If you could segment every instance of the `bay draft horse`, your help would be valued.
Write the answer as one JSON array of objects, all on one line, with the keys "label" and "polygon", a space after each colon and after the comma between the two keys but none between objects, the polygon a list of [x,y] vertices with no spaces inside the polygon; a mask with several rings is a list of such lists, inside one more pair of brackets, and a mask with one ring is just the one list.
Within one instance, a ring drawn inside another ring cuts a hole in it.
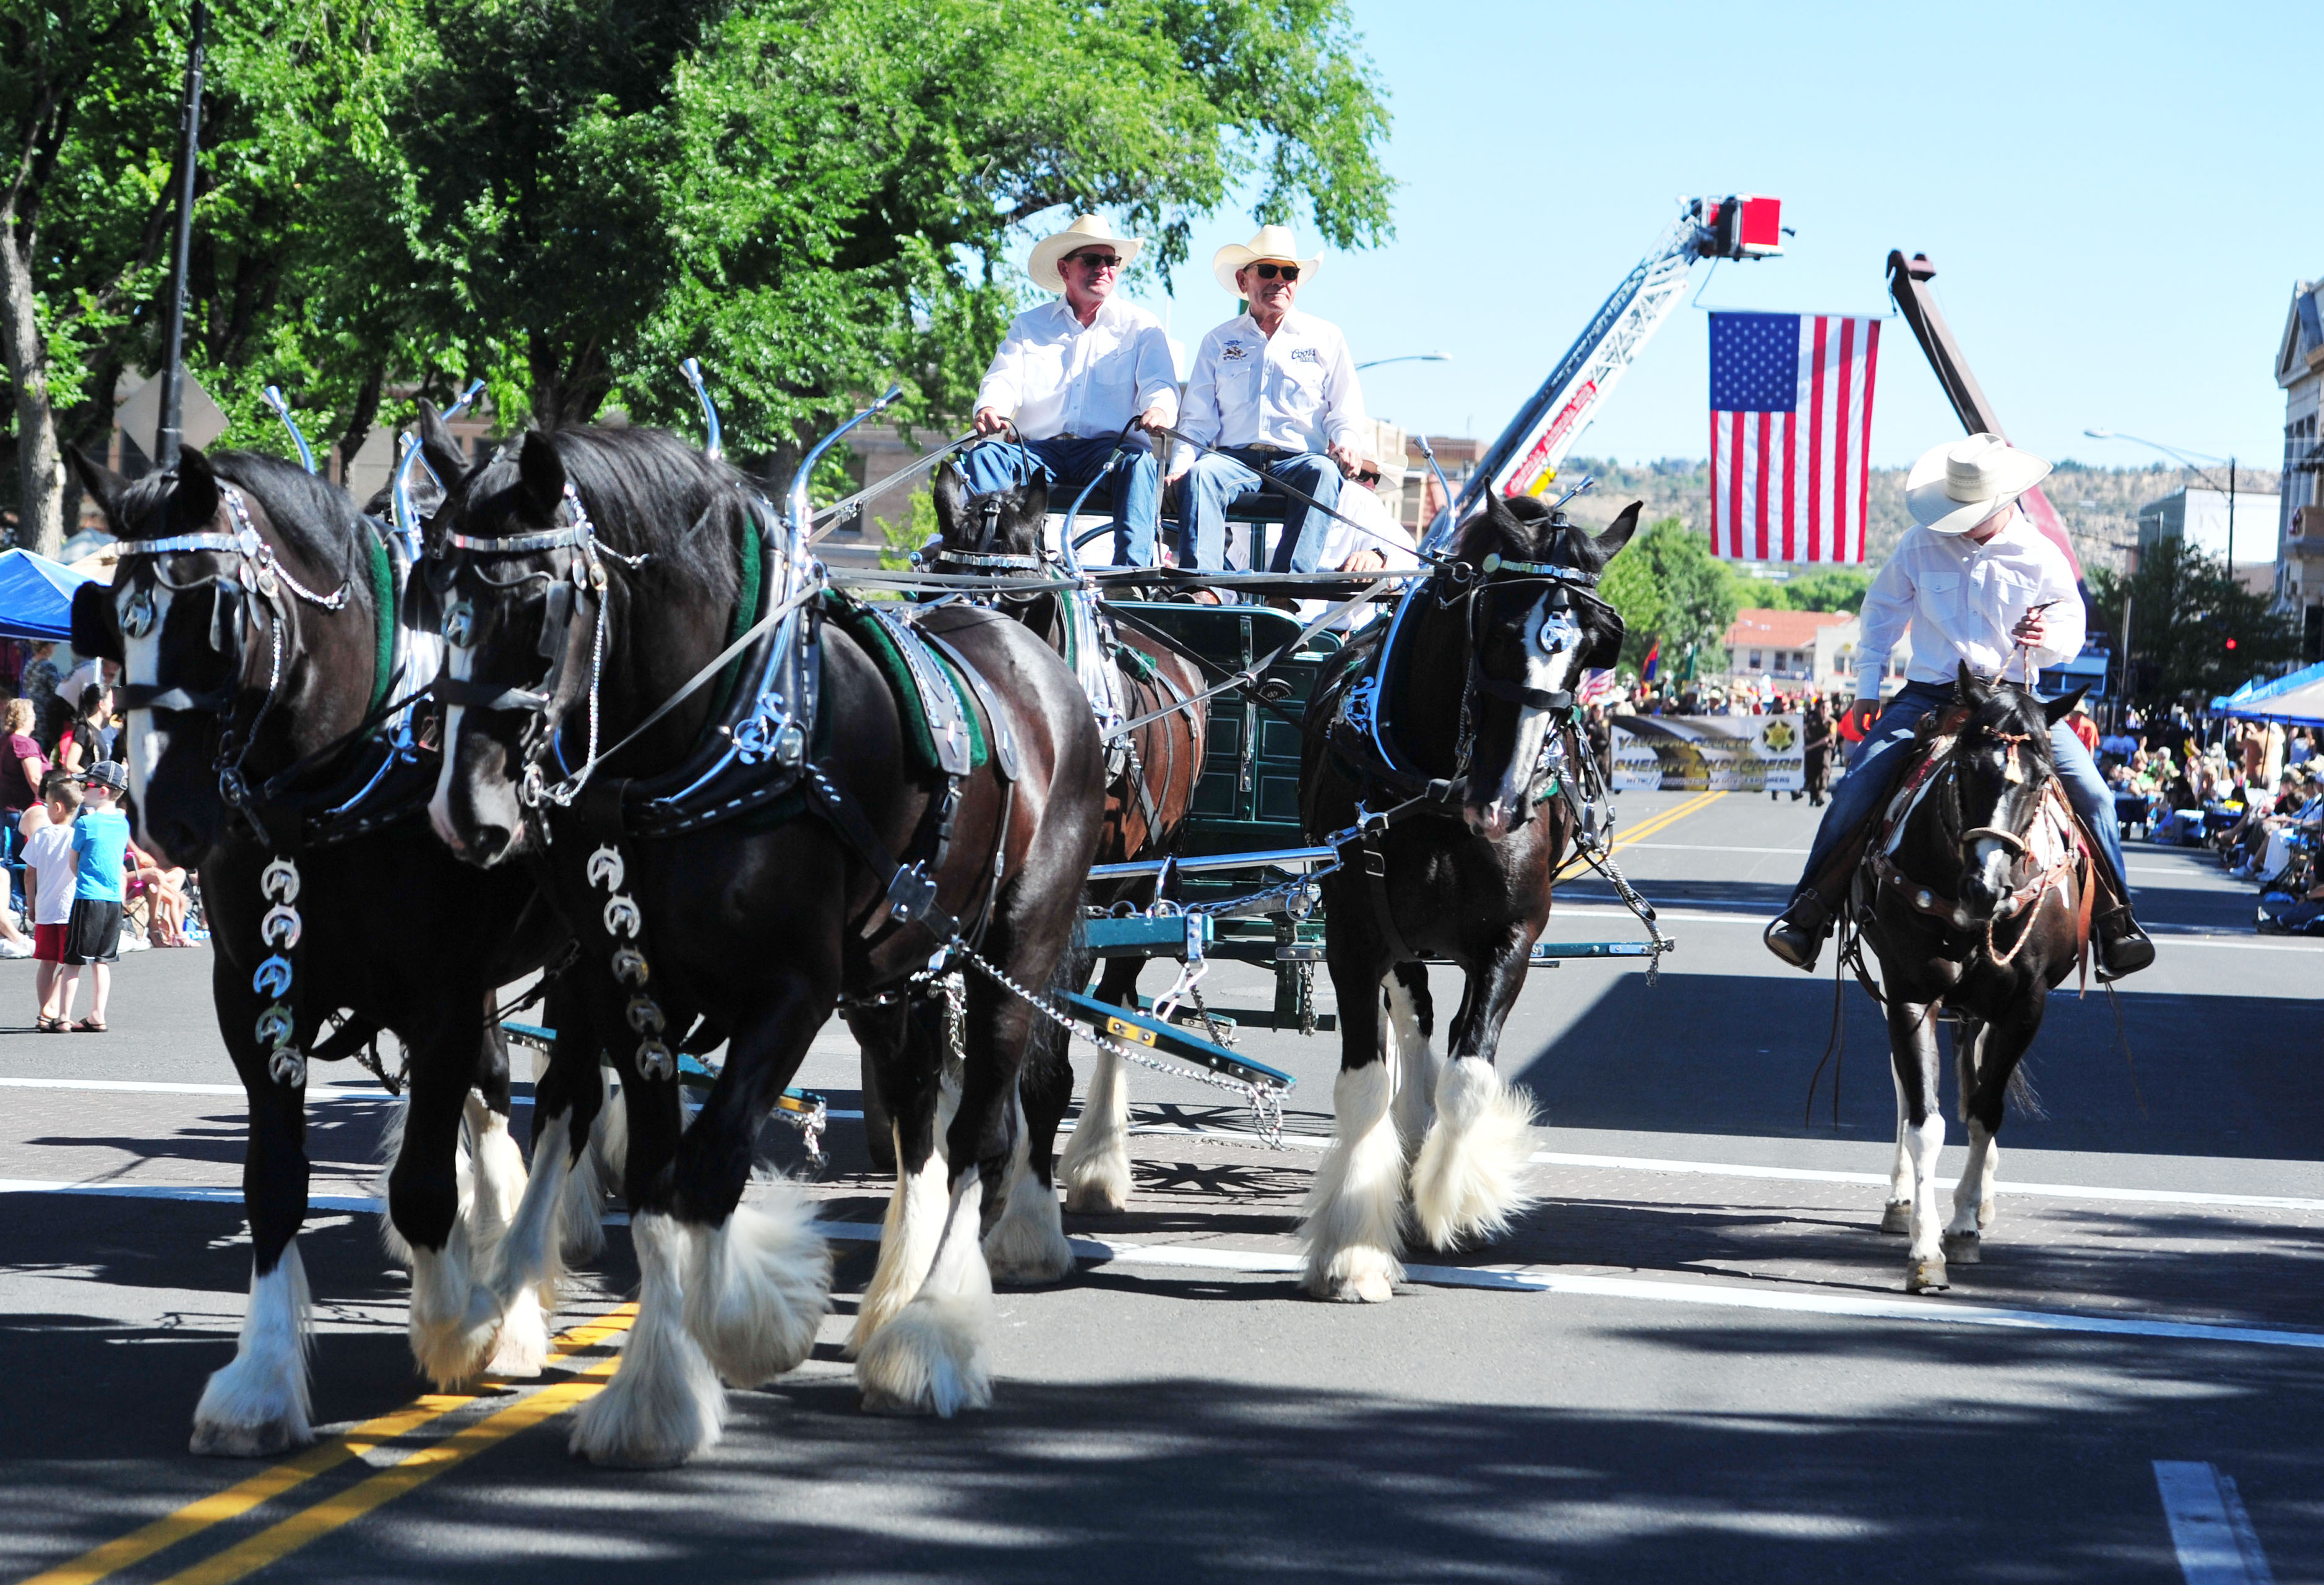
[{"label": "bay draft horse", "polygon": [[[1392,825],[1376,839],[1376,859],[1350,846],[1342,867],[1323,880],[1327,963],[1337,997],[1343,1055],[1333,1095],[1334,1133],[1307,1203],[1305,1287],[1316,1297],[1372,1303],[1391,1297],[1409,1227],[1439,1249],[1500,1233],[1532,1201],[1523,1184],[1534,1106],[1527,1092],[1507,1085],[1493,1065],[1503,1023],[1523,985],[1575,822],[1567,800],[1543,791],[1588,751],[1572,741],[1572,687],[1586,668],[1611,666],[1623,634],[1619,615],[1587,589],[1637,529],[1637,502],[1595,539],[1534,499],[1494,497],[1462,531],[1453,554],[1471,574],[1459,583],[1443,572],[1416,593],[1385,657],[1375,705],[1392,719],[1408,779],[1462,779],[1460,819],[1417,817]],[[1318,679],[1303,758],[1303,816],[1311,842],[1356,824],[1360,799],[1376,813],[1417,788],[1389,789],[1333,745],[1330,724],[1358,671],[1384,640],[1368,634],[1342,652]],[[1466,977],[1442,1070],[1430,1046],[1432,1016],[1422,959],[1451,959]],[[1488,567],[1490,555],[1541,571]]]},{"label": "bay draft horse", "polygon": [[[948,1127],[939,1116],[946,1045],[943,1009],[908,983],[943,942],[923,924],[890,922],[885,881],[829,815],[736,820],[607,845],[587,806],[520,800],[529,766],[551,779],[588,753],[590,719],[617,744],[724,647],[739,592],[741,534],[755,532],[735,472],[660,429],[575,429],[527,435],[516,453],[470,468],[429,409],[420,425],[428,461],[447,487],[429,532],[444,574],[450,673],[469,696],[537,700],[454,710],[432,816],[453,850],[488,871],[521,859],[588,941],[624,897],[642,926],[632,972],[648,984],[674,1042],[700,1018],[729,1041],[723,1068],[697,1117],[684,1126],[673,1064],[649,1061],[632,993],[588,947],[572,978],[586,1050],[608,1046],[624,1062],[629,1134],[623,1184],[643,1280],[640,1311],[620,1374],[576,1418],[572,1446],[595,1462],[649,1466],[682,1461],[717,1440],[727,1382],[753,1387],[792,1368],[809,1352],[828,1304],[828,1254],[794,1187],[744,1207],[754,1138],[841,999],[893,1117],[899,1181],[851,1344],[867,1406],[945,1415],[989,1403],[990,1277],[980,1235],[1003,1214],[1029,1221],[1010,1240],[1066,1250],[1054,1194],[1010,1193],[1018,1071],[1036,1009],[972,969],[966,972],[961,1088]],[[1045,988],[1068,943],[1102,811],[1102,755],[1085,696],[1045,643],[997,613],[964,608],[924,619],[990,683],[1019,756],[1013,788],[991,763],[962,779],[945,859],[932,868],[938,909],[983,923],[981,952],[1024,987]],[[820,729],[808,763],[898,861],[918,858],[916,836],[946,815],[945,777],[918,768],[897,701],[873,659],[836,620],[820,625]],[[536,1099],[536,1193],[581,1136],[601,1085],[593,1065],[558,1058]],[[602,777],[647,774],[679,764],[710,720],[704,689],[607,760]],[[573,590],[561,640],[547,609],[558,587]],[[512,1263],[503,1288],[530,1276]]]},{"label": "bay draft horse", "polygon": [[[1204,676],[1192,659],[1159,636],[1123,625],[1114,633],[1125,654],[1111,661],[1125,722],[1148,718],[1124,735],[1118,770],[1110,762],[1103,825],[1095,862],[1102,864],[1155,858],[1176,852],[1200,776],[1206,746],[1207,708],[1191,701],[1204,690]],[[1063,1177],[1067,1211],[1107,1215],[1125,1210],[1131,1189],[1126,1062],[1111,1045],[1099,1051],[1078,1127],[1052,1175],[1054,1136],[1071,1099],[1073,1075],[1058,1030],[1046,1031],[1021,1082],[1032,1169],[1044,1185]],[[989,494],[973,493],[960,467],[947,463],[939,469],[933,497],[943,541],[938,565],[949,571],[1036,577],[1051,565],[1044,554],[1049,493],[1046,477]],[[1000,594],[999,605],[1025,623],[1062,656],[1074,645],[1070,613],[1062,594]],[[1133,1009],[1143,959],[1107,958],[1095,995],[1112,1005]],[[1152,898],[1150,880],[1094,885],[1089,900],[1102,906]],[[1064,1275],[1017,1263],[1016,1276],[1038,1280]]]},{"label": "bay draft horse", "polygon": [[[187,449],[176,467],[129,483],[75,451],[75,464],[124,552],[112,587],[86,586],[75,602],[75,647],[122,659],[128,769],[143,845],[198,872],[211,922],[217,1022],[249,1100],[244,1196],[254,1250],[251,1300],[234,1360],[212,1375],[195,1415],[194,1451],[257,1457],[309,1442],[309,1291],[295,1239],[307,1210],[306,1057],[352,1055],[359,1035],[392,1030],[409,1053],[408,1109],[388,1180],[387,1242],[412,1271],[410,1339],[421,1370],[446,1386],[477,1374],[538,1375],[549,1346],[541,1303],[527,1289],[482,1333],[463,1325],[475,1275],[491,1265],[528,1178],[511,1130],[506,1049],[488,1012],[495,989],[545,963],[564,936],[521,873],[486,875],[452,860],[430,833],[419,803],[379,830],[297,848],[300,812],[256,798],[267,841],[222,797],[222,772],[254,788],[344,739],[365,719],[379,691],[427,681],[382,678],[381,601],[372,530],[345,492],[275,458]],[[289,981],[292,1025],[268,1022]],[[351,1014],[339,1033],[317,1048],[326,1018]],[[593,1203],[572,1233],[584,1240],[597,1229]],[[472,1168],[458,1164],[464,1116],[471,1137]]]},{"label": "bay draft horse", "polygon": [[[1898,1106],[1898,1138],[1883,1230],[1910,1232],[1906,1287],[1914,1292],[1948,1287],[1948,1260],[1976,1264],[1997,1204],[1997,1139],[2008,1093],[2044,1017],[2047,997],[2087,952],[2092,880],[2080,835],[2051,758],[2049,727],[2070,714],[2083,691],[2045,703],[2024,687],[1983,683],[1962,666],[1957,680],[1960,724],[1933,737],[1929,760],[1904,783],[1910,807],[1886,843],[1868,854],[1856,879],[1856,917],[1880,964]],[[1969,1157],[1941,1235],[1937,1171],[1945,1136],[1935,1023],[1940,1007],[1957,1016],[1955,1047],[1960,1103],[1969,1133]]]}]

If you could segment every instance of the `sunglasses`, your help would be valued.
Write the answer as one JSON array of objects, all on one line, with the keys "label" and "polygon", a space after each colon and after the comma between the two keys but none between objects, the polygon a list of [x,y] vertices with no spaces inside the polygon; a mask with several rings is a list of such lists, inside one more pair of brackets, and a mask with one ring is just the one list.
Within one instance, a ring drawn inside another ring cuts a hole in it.
[{"label": "sunglasses", "polygon": [[1093,270],[1102,272],[1118,269],[1121,262],[1117,255],[1100,255],[1084,253],[1078,253],[1070,256],[1069,262],[1078,263]]},{"label": "sunglasses", "polygon": [[1295,264],[1278,264],[1263,261],[1251,266],[1259,279],[1271,281],[1279,278],[1286,281],[1296,282],[1300,277],[1301,266]]}]

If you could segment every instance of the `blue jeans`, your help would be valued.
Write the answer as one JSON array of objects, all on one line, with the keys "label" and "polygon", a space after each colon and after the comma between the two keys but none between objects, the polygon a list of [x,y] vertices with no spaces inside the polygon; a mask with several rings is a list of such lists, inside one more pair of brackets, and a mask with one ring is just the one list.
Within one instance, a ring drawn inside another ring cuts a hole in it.
[{"label": "blue jeans", "polygon": [[[1337,465],[1324,455],[1269,453],[1251,448],[1226,448],[1225,455],[1205,452],[1195,460],[1187,481],[1185,515],[1192,526],[1192,566],[1198,570],[1216,571],[1224,569],[1226,511],[1236,498],[1262,489],[1270,479],[1278,479],[1329,508],[1336,508],[1342,476]],[[1323,511],[1296,504],[1268,570],[1305,574],[1316,572],[1333,520]]]},{"label": "blue jeans", "polygon": [[[1809,891],[1811,880],[1824,870],[1840,843],[1868,821],[1895,791],[1911,760],[1910,746],[1920,721],[1954,700],[1954,686],[1910,682],[1886,705],[1866,739],[1850,754],[1848,774],[1835,786],[1793,899],[1795,903]],[[2098,844],[2118,897],[2129,897],[2113,794],[2083,743],[2062,721],[2049,728],[2052,760],[2069,802]]]},{"label": "blue jeans", "polygon": [[[1047,469],[1051,480],[1051,510],[1062,513],[1093,479],[1109,470],[1116,539],[1115,558],[1120,565],[1153,566],[1159,516],[1160,469],[1148,437],[1140,430],[1120,438],[1074,438],[1061,437],[1024,442],[1024,447]],[[1019,462],[1010,446],[979,445],[966,453],[965,474],[972,492],[981,494],[1010,488],[1020,482]],[[1117,458],[1117,446],[1130,448]]]}]

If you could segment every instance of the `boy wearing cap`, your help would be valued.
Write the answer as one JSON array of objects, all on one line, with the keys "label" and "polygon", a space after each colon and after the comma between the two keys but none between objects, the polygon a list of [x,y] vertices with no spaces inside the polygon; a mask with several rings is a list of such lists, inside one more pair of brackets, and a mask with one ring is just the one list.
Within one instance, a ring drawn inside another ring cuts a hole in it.
[{"label": "boy wearing cap", "polygon": [[[1990,434],[1933,447],[1915,463],[1906,481],[1907,506],[1914,519],[1864,600],[1858,654],[1858,696],[1845,718],[1864,734],[1826,811],[1792,901],[1764,934],[1768,949],[1793,966],[1812,970],[1860,857],[1864,839],[1909,765],[1915,730],[1924,717],[1953,702],[1960,667],[1989,682],[2030,681],[2043,669],[2080,653],[2086,626],[2083,605],[2066,557],[2017,510],[2017,499],[2049,473],[2051,465]],[[2115,980],[2152,963],[2155,950],[2133,917],[2111,792],[2082,741],[2062,719],[2049,729],[2053,765],[2116,901],[2092,918],[2101,980]],[[1894,646],[1910,626],[1913,655],[1905,686],[1883,708],[1877,693]]]},{"label": "boy wearing cap", "polygon": [[19,823],[36,963],[37,1032],[60,1033],[67,1031],[71,1004],[62,997],[64,952],[71,908],[76,898],[78,861],[72,846],[73,823],[84,798],[78,782],[65,771],[52,771],[42,780],[42,802],[25,811]]},{"label": "boy wearing cap", "polygon": [[94,965],[91,1012],[70,1027],[77,1032],[105,1032],[110,990],[110,964],[117,959],[124,898],[124,856],[131,834],[127,821],[115,806],[126,784],[125,769],[116,760],[94,764],[85,775],[87,800],[73,827],[72,847],[77,860],[76,894],[67,927],[63,1000],[69,1008],[76,995],[82,968]]}]

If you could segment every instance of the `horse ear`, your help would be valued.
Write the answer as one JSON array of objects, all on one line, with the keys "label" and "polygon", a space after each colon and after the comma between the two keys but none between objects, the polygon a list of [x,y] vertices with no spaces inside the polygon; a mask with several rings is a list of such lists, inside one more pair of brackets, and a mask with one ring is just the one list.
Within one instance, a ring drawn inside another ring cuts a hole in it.
[{"label": "horse ear", "polygon": [[950,458],[937,466],[932,493],[939,533],[949,540],[957,527],[964,521],[969,489],[964,470]]},{"label": "horse ear", "polygon": [[123,506],[129,481],[102,464],[92,459],[78,447],[67,447],[66,451],[70,464],[88,494],[97,502],[110,531],[118,537],[124,530]]},{"label": "horse ear", "polygon": [[471,470],[456,439],[438,409],[424,398],[419,402],[417,425],[423,459],[447,496]]},{"label": "horse ear", "polygon": [[1958,664],[1957,677],[1957,696],[1960,702],[1974,709],[1981,707],[1991,698],[1991,689],[1974,675],[1964,660]]},{"label": "horse ear", "polygon": [[552,441],[540,430],[527,432],[519,457],[520,482],[527,502],[535,516],[543,521],[553,520],[567,485],[567,473]]},{"label": "horse ear", "polygon": [[1039,525],[1047,515],[1050,493],[1048,477],[1046,472],[1037,471],[1019,493],[1020,520]]},{"label": "horse ear", "polygon": [[2046,702],[2043,707],[2047,724],[2053,725],[2067,718],[2081,702],[2088,691],[2088,684],[2069,695]]},{"label": "horse ear", "polygon": [[221,493],[217,479],[204,453],[198,447],[183,447],[176,470],[176,480],[171,498],[175,522],[196,527],[208,523],[218,510]]},{"label": "horse ear", "polygon": [[1592,572],[1601,571],[1626,545],[1636,532],[1644,502],[1640,501],[1632,503],[1621,512],[1607,529],[1593,537],[1578,524],[1569,525],[1568,536],[1571,546],[1582,566]]}]

